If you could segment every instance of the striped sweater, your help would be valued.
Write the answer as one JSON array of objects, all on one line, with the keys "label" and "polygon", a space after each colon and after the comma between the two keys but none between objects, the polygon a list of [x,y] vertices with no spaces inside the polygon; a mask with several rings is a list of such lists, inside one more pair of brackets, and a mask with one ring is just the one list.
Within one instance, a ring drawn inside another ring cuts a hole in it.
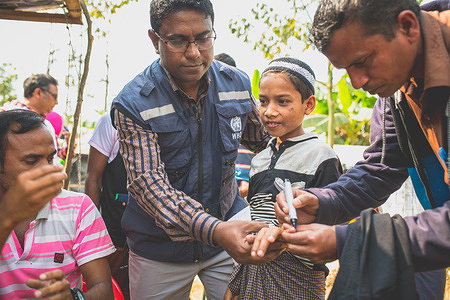
[{"label": "striped sweater", "polygon": [[[289,139],[280,145],[278,151],[275,146],[278,139],[273,138],[269,143],[267,148],[255,156],[252,160],[251,166],[249,190],[247,198],[250,205],[252,220],[274,225],[279,226],[278,221],[275,216],[274,205],[276,201],[276,195],[283,189],[284,179],[289,179],[292,183],[292,188],[302,189],[313,187],[322,187],[337,180],[342,173],[342,168],[339,159],[333,150],[326,144],[319,140],[316,132],[308,133]],[[298,257],[307,267],[312,267],[312,263]]]}]

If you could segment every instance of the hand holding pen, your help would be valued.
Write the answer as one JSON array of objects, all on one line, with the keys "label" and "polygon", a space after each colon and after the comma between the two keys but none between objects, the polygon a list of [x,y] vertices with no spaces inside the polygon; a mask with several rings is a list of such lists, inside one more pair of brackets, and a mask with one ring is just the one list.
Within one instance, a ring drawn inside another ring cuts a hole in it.
[{"label": "hand holding pen", "polygon": [[284,189],[286,197],[286,199],[289,211],[289,217],[293,227],[296,228],[297,222],[297,215],[296,210],[293,205],[293,196],[291,184],[289,179],[285,179],[284,184]]}]

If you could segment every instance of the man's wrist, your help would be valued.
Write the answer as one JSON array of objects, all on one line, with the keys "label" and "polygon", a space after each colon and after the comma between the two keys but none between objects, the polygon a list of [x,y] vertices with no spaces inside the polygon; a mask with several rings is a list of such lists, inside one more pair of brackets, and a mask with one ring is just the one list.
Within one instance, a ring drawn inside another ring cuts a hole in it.
[{"label": "man's wrist", "polygon": [[219,221],[213,226],[212,235],[212,246],[220,246],[220,242],[219,244],[220,238],[218,238],[219,231],[217,229],[220,224],[224,223],[223,221]]},{"label": "man's wrist", "polygon": [[72,298],[75,300],[85,300],[84,296],[82,292],[82,291],[77,288],[73,288],[75,289],[71,289]]}]

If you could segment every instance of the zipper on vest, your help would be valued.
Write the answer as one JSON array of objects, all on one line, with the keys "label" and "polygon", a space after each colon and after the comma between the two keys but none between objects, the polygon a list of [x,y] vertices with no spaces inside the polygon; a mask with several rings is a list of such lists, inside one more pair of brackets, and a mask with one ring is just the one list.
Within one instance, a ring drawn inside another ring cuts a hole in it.
[{"label": "zipper on vest", "polygon": [[202,204],[203,196],[203,149],[202,128],[202,119],[201,115],[200,115],[197,120],[198,124],[198,160],[199,158],[198,167],[198,192],[197,201]]},{"label": "zipper on vest", "polygon": [[[198,161],[199,159],[198,166],[198,192],[197,201],[202,204],[203,196],[203,149],[202,128],[202,118],[200,113],[197,119],[198,127]],[[196,263],[199,259],[199,253],[198,248],[199,246],[197,241],[194,241],[194,260]]]}]

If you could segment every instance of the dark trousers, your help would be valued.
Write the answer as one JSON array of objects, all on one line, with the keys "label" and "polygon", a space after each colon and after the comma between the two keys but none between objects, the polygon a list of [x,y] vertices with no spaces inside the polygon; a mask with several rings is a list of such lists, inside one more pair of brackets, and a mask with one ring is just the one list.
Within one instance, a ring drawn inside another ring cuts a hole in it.
[{"label": "dark trousers", "polygon": [[108,256],[108,262],[110,266],[112,276],[119,286],[124,296],[125,300],[130,300],[129,293],[129,288],[128,265],[128,259],[129,255],[128,252],[128,248],[124,248],[116,247],[117,250],[112,254]]}]

